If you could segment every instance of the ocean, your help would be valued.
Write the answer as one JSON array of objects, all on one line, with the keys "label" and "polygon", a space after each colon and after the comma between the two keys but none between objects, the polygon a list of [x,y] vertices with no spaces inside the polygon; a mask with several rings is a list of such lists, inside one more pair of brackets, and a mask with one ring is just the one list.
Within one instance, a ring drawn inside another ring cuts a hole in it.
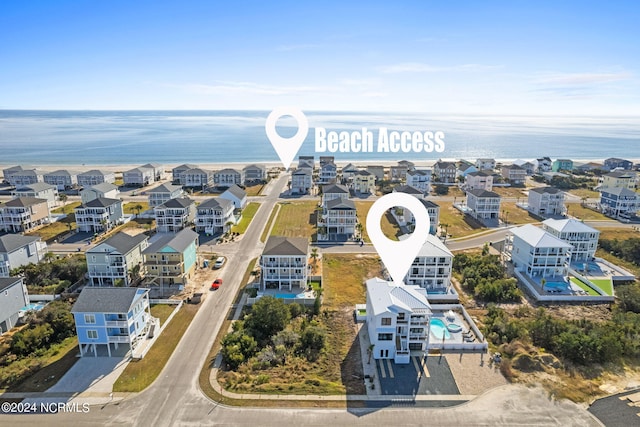
[{"label": "ocean", "polygon": [[[544,156],[577,160],[614,157],[640,159],[640,120],[635,117],[493,117],[426,114],[321,112],[305,112],[309,122],[310,130],[299,155],[335,155],[337,161],[394,161],[403,159],[431,162],[440,158],[457,159],[494,158],[499,159],[532,159]],[[0,164],[116,165],[155,162],[166,164],[185,163],[277,162],[278,158],[265,135],[264,126],[268,111],[29,111],[0,110]],[[373,130],[383,127],[400,131],[443,131],[445,135],[445,150],[441,153],[314,153],[314,126],[337,131],[359,131],[363,127]],[[282,136],[288,136],[296,132],[291,120],[283,120],[278,128]]]}]

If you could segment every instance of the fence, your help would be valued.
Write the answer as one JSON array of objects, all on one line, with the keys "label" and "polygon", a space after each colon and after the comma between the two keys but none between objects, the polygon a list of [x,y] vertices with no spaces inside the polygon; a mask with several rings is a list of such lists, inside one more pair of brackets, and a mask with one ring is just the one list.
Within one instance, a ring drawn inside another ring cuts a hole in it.
[{"label": "fence", "polygon": [[524,290],[534,299],[539,302],[560,302],[583,303],[599,303],[614,302],[615,298],[612,296],[600,295],[596,296],[584,295],[560,295],[556,294],[550,295],[546,295],[540,294],[537,290],[521,272],[517,270],[514,270],[515,276],[519,279],[519,283],[524,286]]}]

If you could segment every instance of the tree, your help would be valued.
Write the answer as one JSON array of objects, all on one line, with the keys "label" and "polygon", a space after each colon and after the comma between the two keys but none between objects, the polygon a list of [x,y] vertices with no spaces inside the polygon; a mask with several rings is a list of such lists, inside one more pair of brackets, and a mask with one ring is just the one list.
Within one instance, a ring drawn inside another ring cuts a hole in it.
[{"label": "tree", "polygon": [[259,299],[252,307],[250,315],[246,317],[244,326],[248,333],[256,339],[259,343],[264,344],[273,335],[284,329],[290,321],[291,317],[290,311],[282,300],[270,296],[266,296]]},{"label": "tree", "polygon": [[55,258],[55,255],[53,254],[54,253],[49,251],[45,253],[43,257],[43,260],[48,263],[52,262]]},{"label": "tree", "polygon": [[325,345],[326,339],[326,333],[324,329],[319,326],[308,326],[302,333],[300,339],[300,347],[302,351],[310,362],[316,360],[319,354]]},{"label": "tree", "polygon": [[449,189],[448,186],[440,184],[437,184],[434,189],[436,195],[445,195],[449,193]]},{"label": "tree", "polygon": [[140,204],[136,204],[134,207],[135,211],[136,211],[136,215],[139,216],[141,211],[143,208],[144,207]]},{"label": "tree", "polygon": [[63,194],[59,194],[58,198],[63,204],[63,213],[64,211],[64,206],[65,206],[67,199],[68,201],[68,196],[66,194],[62,193]]},{"label": "tree", "polygon": [[312,248],[312,249],[310,257],[312,258],[314,265],[317,264],[317,260],[319,256],[318,253],[318,248],[314,248],[316,247]]}]

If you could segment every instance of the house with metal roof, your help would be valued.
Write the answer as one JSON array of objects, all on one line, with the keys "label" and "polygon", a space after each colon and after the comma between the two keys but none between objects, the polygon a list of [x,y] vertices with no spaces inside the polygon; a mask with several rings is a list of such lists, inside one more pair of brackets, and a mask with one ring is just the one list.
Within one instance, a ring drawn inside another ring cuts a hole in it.
[{"label": "house with metal roof", "polygon": [[568,273],[569,261],[571,257],[572,245],[544,230],[530,224],[512,229],[507,236],[505,245],[506,251],[515,269],[531,277],[545,278],[549,281],[564,281]]},{"label": "house with metal roof", "polygon": [[[416,285],[426,289],[427,293],[440,294],[448,294],[452,288],[451,281],[453,255],[449,249],[443,244],[439,238],[433,235],[429,234],[409,269],[405,278],[405,283],[409,285]],[[404,240],[410,236],[408,235],[399,236],[400,241]]]},{"label": "house with metal roof", "polygon": [[548,219],[542,222],[542,228],[546,231],[566,242],[572,245],[571,256],[571,261],[589,261],[594,258],[598,243],[600,231],[591,227],[583,222],[575,219]]},{"label": "house with metal roof", "polygon": [[136,281],[141,278],[142,263],[143,259],[142,252],[148,247],[148,237],[143,233],[133,236],[123,232],[118,232],[107,239],[93,246],[86,251],[87,272],[90,286],[129,286]]},{"label": "house with metal roof", "polygon": [[156,319],[151,316],[149,302],[149,289],[122,287],[84,287],[71,311],[74,317],[80,352],[80,356],[122,356],[129,352],[133,352],[159,324]]},{"label": "house with metal roof", "polygon": [[266,243],[260,259],[261,275],[261,290],[274,289],[291,291],[295,288],[301,289],[305,289],[307,285],[307,276],[309,252],[309,246],[308,239],[304,238],[292,237],[270,236]]}]

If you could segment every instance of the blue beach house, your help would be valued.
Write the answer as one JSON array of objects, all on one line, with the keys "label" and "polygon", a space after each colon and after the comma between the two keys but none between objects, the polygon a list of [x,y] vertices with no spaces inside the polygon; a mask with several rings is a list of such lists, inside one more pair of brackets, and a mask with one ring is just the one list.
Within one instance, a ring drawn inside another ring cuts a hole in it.
[{"label": "blue beach house", "polygon": [[86,287],[81,293],[71,311],[74,317],[81,355],[105,356],[112,357],[112,352],[119,355],[123,354],[121,346],[126,346],[124,350],[133,352],[140,343],[149,333],[155,320],[150,313],[148,289],[117,287]]}]

